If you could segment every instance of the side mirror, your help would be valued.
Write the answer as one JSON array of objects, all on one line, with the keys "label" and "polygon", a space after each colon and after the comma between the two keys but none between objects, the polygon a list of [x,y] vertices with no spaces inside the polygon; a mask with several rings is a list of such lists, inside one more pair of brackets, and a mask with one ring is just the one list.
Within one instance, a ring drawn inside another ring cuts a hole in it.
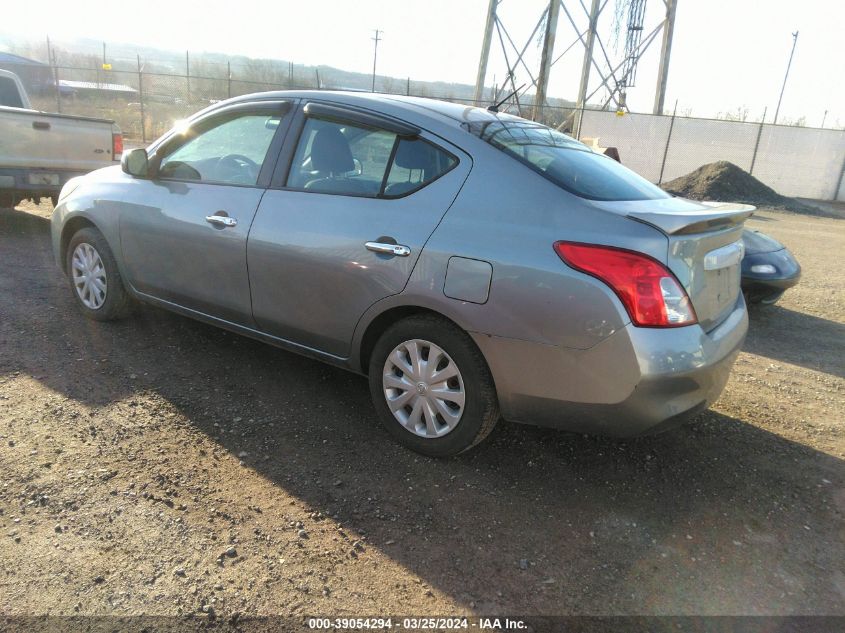
[{"label": "side mirror", "polygon": [[142,148],[136,148],[123,153],[121,160],[122,171],[134,177],[141,178],[148,178],[149,161],[146,150]]}]

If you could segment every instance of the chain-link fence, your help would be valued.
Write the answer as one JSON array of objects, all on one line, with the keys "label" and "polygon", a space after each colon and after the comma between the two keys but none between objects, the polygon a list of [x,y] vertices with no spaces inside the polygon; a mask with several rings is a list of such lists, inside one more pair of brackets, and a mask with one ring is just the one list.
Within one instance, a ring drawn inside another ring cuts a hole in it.
[{"label": "chain-link fence", "polygon": [[644,114],[625,114],[620,116],[613,112],[588,110],[583,113],[580,137],[595,139],[599,146],[617,148],[623,163],[652,182],[661,184],[687,174],[703,165],[721,160],[730,161],[745,170],[782,195],[823,200],[845,200],[845,130],[836,130],[733,121]]},{"label": "chain-link fence", "polygon": [[224,67],[218,76],[164,73],[146,71],[139,65],[139,70],[108,70],[63,66],[38,66],[5,63],[2,67],[19,75],[27,89],[34,109],[110,119],[116,122],[127,139],[144,142],[154,139],[172,127],[175,121],[184,118],[209,105],[225,99],[247,93],[295,87],[286,82],[276,83],[238,79]]},{"label": "chain-link fence", "polygon": [[[500,109],[567,131],[580,128],[580,139],[593,138],[600,145],[617,147],[624,163],[651,181],[660,184],[686,174],[707,163],[724,160],[735,163],[783,195],[829,200],[845,200],[845,131],[696,118],[587,110],[578,113],[572,106],[546,105],[536,111],[529,94],[508,100]],[[186,63],[184,74],[147,69],[139,58],[133,70],[126,61],[113,69],[32,63],[4,63],[3,67],[20,75],[36,109],[110,119],[118,124],[129,143],[147,143],[170,129],[175,122],[219,101],[246,93],[285,89],[363,89],[357,85],[343,85],[349,78],[329,76],[327,69],[314,68],[296,73],[292,64],[237,66],[227,63],[201,63],[195,71]],[[379,92],[437,98],[467,105],[489,106],[493,97],[478,103],[458,90],[438,92],[432,83],[377,76],[375,86]]]},{"label": "chain-link fence", "polygon": [[[263,91],[289,89],[343,89],[362,90],[361,86],[345,86],[343,77],[333,79],[325,69],[322,77],[319,68],[307,73],[295,73],[292,65],[284,72],[284,64],[257,69],[218,63],[200,65],[201,75],[186,65],[185,74],[149,70],[138,60],[136,69],[128,70],[126,62],[114,69],[33,63],[4,63],[3,68],[18,73],[27,89],[34,109],[110,119],[115,121],[130,142],[146,143],[156,138],[171,128],[176,121],[187,117],[208,105],[239,95]],[[448,90],[439,92],[429,83],[378,76],[375,87],[378,92],[437,98],[467,105],[491,105],[490,99],[479,102]],[[565,106],[546,105],[537,113],[537,119],[555,127],[572,119],[573,109]],[[531,118],[535,114],[533,105],[523,97],[522,102],[512,98],[500,109]],[[264,80],[253,79],[257,75],[268,78]]]}]

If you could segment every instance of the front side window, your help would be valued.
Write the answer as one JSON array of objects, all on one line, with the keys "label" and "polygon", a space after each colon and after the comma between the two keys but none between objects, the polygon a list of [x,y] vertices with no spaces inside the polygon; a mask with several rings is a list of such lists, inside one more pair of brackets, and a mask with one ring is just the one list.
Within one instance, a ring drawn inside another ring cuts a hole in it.
[{"label": "front side window", "polygon": [[230,184],[255,185],[274,135],[280,123],[280,115],[256,114],[245,114],[226,119],[209,129],[201,130],[192,138],[164,157],[159,165],[159,177],[166,179],[205,181]]},{"label": "front side window", "polygon": [[611,158],[594,152],[574,139],[547,127],[522,120],[499,119],[495,121],[468,125],[468,130],[502,151],[533,169],[564,189],[583,198],[606,201],[647,200],[671,197],[667,193]]},{"label": "front side window", "polygon": [[457,164],[457,159],[424,140],[398,137],[394,132],[351,124],[308,118],[304,126],[292,164],[287,183],[288,187],[314,192],[377,197],[399,197],[415,191],[431,182]]}]

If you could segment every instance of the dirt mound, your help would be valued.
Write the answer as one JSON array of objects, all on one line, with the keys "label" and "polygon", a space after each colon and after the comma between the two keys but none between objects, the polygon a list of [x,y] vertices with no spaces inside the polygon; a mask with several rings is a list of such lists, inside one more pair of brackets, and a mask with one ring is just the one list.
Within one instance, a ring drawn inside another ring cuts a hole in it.
[{"label": "dirt mound", "polygon": [[783,209],[803,213],[819,214],[819,210],[778,193],[733,163],[726,161],[719,161],[702,166],[686,175],[663,184],[662,188],[668,192],[681,197],[699,200],[734,202],[751,204],[761,208]]}]

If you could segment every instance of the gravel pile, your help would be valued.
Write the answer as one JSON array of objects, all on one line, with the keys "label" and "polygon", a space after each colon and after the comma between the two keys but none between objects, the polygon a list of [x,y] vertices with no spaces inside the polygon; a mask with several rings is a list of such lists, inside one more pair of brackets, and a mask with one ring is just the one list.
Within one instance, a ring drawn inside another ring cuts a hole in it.
[{"label": "gravel pile", "polygon": [[728,161],[719,161],[702,166],[686,175],[663,184],[662,188],[668,192],[681,197],[698,200],[733,202],[751,204],[761,208],[782,209],[795,212],[817,215],[821,214],[820,210],[791,198],[781,195],[741,168]]}]

